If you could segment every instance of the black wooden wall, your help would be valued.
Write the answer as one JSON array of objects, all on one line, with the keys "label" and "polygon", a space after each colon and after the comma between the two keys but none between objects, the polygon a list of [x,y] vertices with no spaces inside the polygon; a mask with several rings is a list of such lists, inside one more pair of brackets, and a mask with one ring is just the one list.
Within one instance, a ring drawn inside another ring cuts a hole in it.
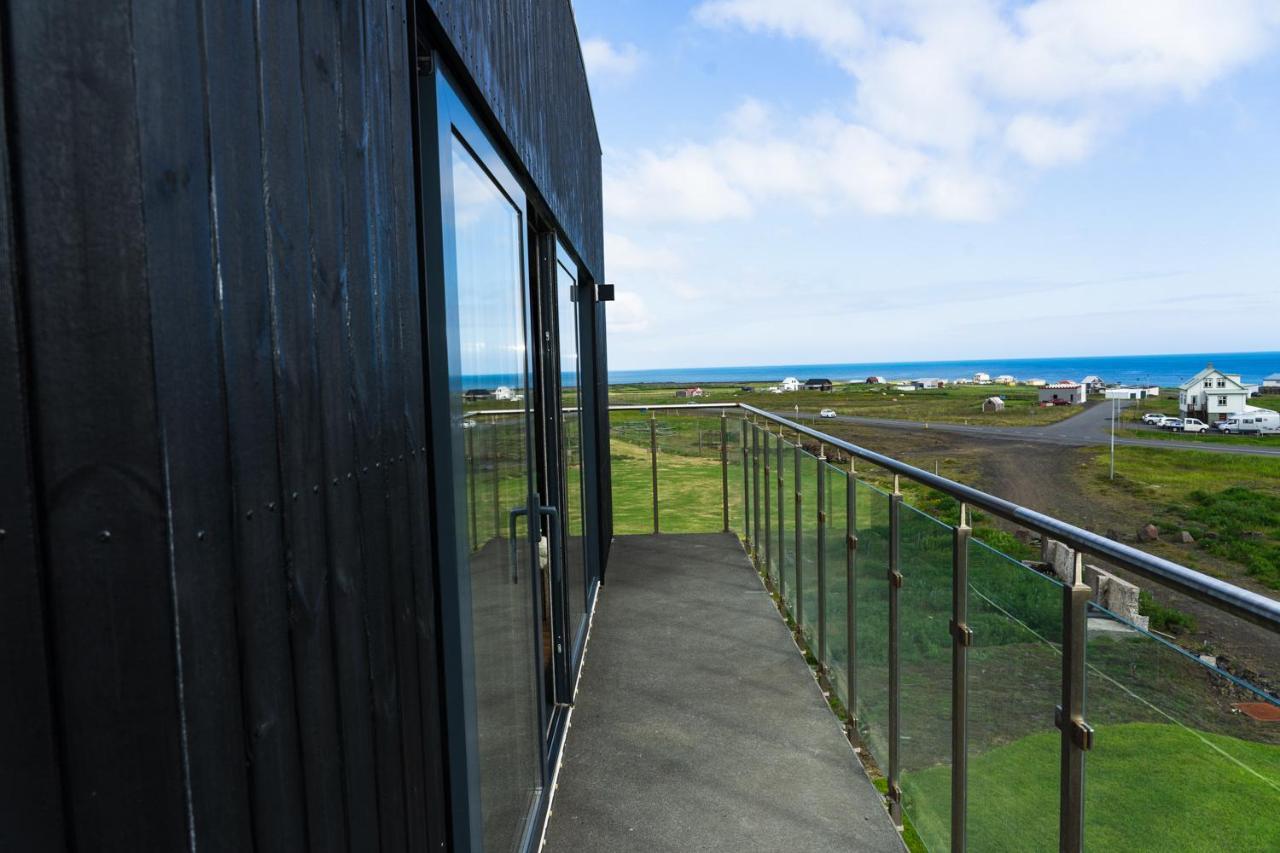
[{"label": "black wooden wall", "polygon": [[457,58],[473,79],[479,101],[486,104],[515,154],[595,282],[605,281],[600,161],[601,149],[570,0],[423,0],[435,15],[423,15],[423,23],[443,33],[441,47]]},{"label": "black wooden wall", "polygon": [[[444,845],[444,804],[425,439],[406,0],[7,0],[0,15],[4,105],[0,133],[0,712],[0,850],[160,850],[427,849]],[[597,254],[598,227],[579,232]]]}]

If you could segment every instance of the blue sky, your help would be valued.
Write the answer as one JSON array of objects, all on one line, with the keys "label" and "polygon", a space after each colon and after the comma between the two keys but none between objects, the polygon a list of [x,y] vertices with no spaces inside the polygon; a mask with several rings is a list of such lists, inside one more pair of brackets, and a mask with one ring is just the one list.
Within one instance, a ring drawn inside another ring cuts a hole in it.
[{"label": "blue sky", "polygon": [[695,366],[1280,349],[1280,5],[1272,0],[1038,0],[1026,4],[976,0],[573,0],[604,151],[606,266],[619,298],[609,309],[612,369]]}]

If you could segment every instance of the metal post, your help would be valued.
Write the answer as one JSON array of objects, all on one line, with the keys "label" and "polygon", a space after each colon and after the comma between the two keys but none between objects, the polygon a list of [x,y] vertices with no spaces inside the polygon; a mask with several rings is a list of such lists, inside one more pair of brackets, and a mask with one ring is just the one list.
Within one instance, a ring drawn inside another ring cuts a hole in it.
[{"label": "metal post", "polygon": [[491,466],[493,471],[492,484],[493,512],[493,539],[499,539],[504,528],[501,516],[502,510],[500,498],[498,425],[497,416],[491,416],[490,431]]},{"label": "metal post", "polygon": [[1093,590],[1083,582],[1082,554],[1076,551],[1072,585],[1063,588],[1063,617],[1062,704],[1055,710],[1055,723],[1061,731],[1060,812],[1060,852],[1078,853],[1084,849],[1084,809],[1085,753],[1092,748],[1093,730],[1084,720],[1084,702],[1086,670],[1087,606]]},{"label": "metal post", "polygon": [[779,595],[785,606],[785,546],[784,529],[785,511],[784,492],[785,486],[783,470],[783,447],[785,443],[780,430],[776,445],[775,458],[776,477],[778,528],[777,538],[778,546],[778,563]]},{"label": "metal post", "polygon": [[959,523],[953,533],[953,600],[950,630],[953,639],[952,652],[952,738],[951,747],[952,767],[951,790],[951,850],[955,853],[964,853],[967,844],[967,651],[972,642],[973,634],[967,623],[968,550],[971,530],[968,524],[966,504],[961,503]]},{"label": "metal post", "polygon": [[795,620],[803,638],[803,589],[802,512],[802,459],[801,436],[797,433],[797,442],[794,449],[794,510],[795,532],[795,576],[796,580],[795,597]]},{"label": "metal post", "polygon": [[858,541],[857,534],[856,482],[854,462],[851,457],[849,471],[846,481],[846,613],[847,659],[846,668],[848,711],[850,721],[856,728],[858,703],[857,688],[857,650],[856,579],[855,572]]},{"label": "metal post", "polygon": [[753,518],[752,529],[753,533],[752,542],[752,557],[758,563],[760,550],[760,496],[759,492],[760,478],[759,427],[753,424],[752,433],[752,506]]},{"label": "metal post", "polygon": [[656,535],[660,531],[659,514],[659,493],[656,426],[656,413],[651,412],[650,424],[651,478],[652,509],[653,515],[653,531]]},{"label": "metal post", "polygon": [[901,718],[900,695],[901,676],[900,667],[900,634],[899,593],[903,580],[900,568],[900,508],[902,500],[898,475],[894,475],[893,491],[889,498],[889,560],[888,579],[889,640],[888,644],[889,688],[889,751],[888,794],[890,801],[890,814],[896,826],[902,828],[902,793],[900,785],[900,760]]},{"label": "metal post", "polygon": [[826,655],[826,604],[825,537],[827,500],[825,482],[826,459],[823,447],[820,442],[816,464],[817,522],[816,532],[817,582],[817,619],[818,649],[817,656],[819,673],[825,671]]},{"label": "metal post", "polygon": [[766,577],[771,577],[772,553],[772,526],[770,522],[770,474],[771,470],[770,459],[770,430],[766,422],[762,439],[763,445],[763,482],[764,552],[763,569]]},{"label": "metal post", "polygon": [[475,420],[471,419],[472,428],[466,430],[466,449],[468,478],[467,489],[469,500],[469,506],[471,545],[472,550],[479,548],[477,506],[475,443],[474,437],[475,431]]},{"label": "metal post", "polygon": [[730,529],[729,504],[728,458],[727,443],[727,414],[721,410],[720,423],[720,457],[722,472],[722,515],[723,523],[722,530],[727,533]]},{"label": "metal post", "polygon": [[742,461],[743,483],[743,531],[744,541],[749,543],[751,534],[750,527],[750,478],[748,462],[749,457],[748,442],[748,423],[745,415],[742,420]]}]

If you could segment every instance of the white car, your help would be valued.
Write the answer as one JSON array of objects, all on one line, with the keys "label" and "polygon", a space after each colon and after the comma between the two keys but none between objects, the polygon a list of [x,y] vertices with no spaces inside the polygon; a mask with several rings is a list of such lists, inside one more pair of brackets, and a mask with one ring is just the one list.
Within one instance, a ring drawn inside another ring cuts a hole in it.
[{"label": "white car", "polygon": [[1203,433],[1209,431],[1209,425],[1195,418],[1186,418],[1182,420],[1181,431],[1189,433]]},{"label": "white car", "polygon": [[823,408],[819,413],[819,417],[829,419],[837,417],[837,413],[832,409],[828,408]]},{"label": "white car", "polygon": [[1141,419],[1144,424],[1157,424],[1167,416],[1160,413],[1148,412],[1144,414]]},{"label": "white car", "polygon": [[1160,419],[1154,422],[1155,426],[1162,429],[1178,429],[1181,427],[1182,419],[1177,417],[1169,416],[1162,416]]}]

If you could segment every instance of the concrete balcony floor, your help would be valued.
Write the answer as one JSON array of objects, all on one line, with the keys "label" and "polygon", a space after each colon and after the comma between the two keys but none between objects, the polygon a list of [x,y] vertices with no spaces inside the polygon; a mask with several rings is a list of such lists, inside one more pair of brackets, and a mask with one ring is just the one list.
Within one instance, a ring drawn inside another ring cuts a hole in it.
[{"label": "concrete balcony floor", "polygon": [[591,635],[546,834],[546,851],[815,851],[820,850],[899,851],[904,848],[877,793],[862,768],[738,541],[732,534],[620,536],[614,544]]}]

